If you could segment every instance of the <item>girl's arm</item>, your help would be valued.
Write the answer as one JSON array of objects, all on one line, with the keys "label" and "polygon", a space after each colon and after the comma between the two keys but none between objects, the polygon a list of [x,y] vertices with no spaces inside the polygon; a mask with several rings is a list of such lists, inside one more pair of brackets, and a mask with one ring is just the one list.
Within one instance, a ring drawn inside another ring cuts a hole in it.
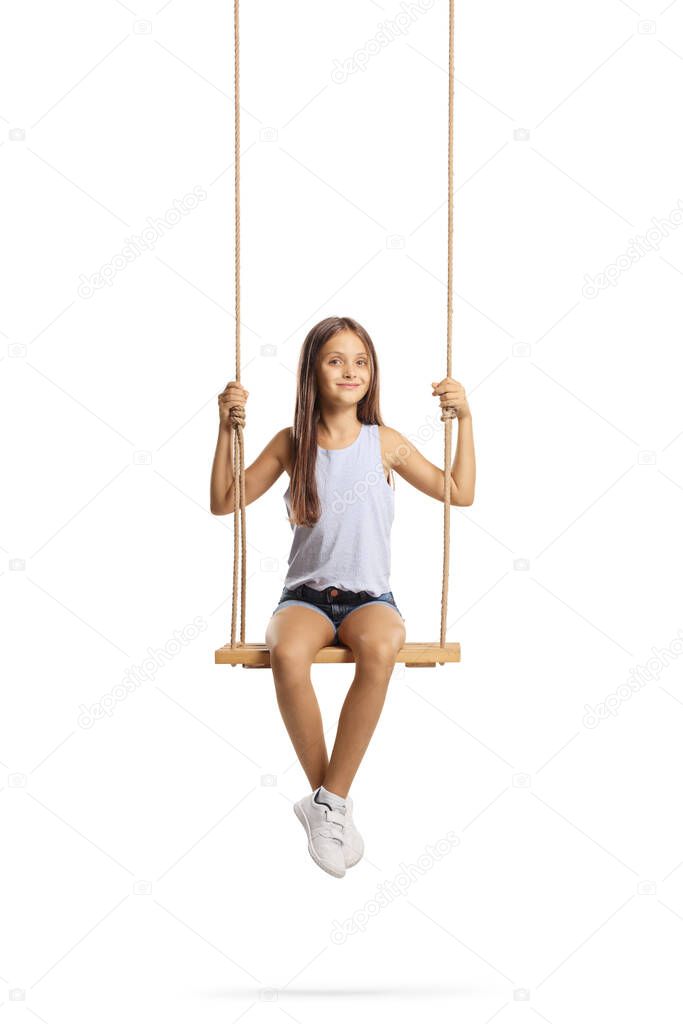
[{"label": "girl's arm", "polygon": [[474,502],[476,474],[476,469],[473,434],[473,429],[471,411],[458,417],[457,441],[455,455],[451,471],[451,475],[460,499],[456,503],[460,505],[470,505]]},{"label": "girl's arm", "polygon": [[233,497],[234,470],[232,461],[231,426],[226,426],[221,422],[219,426],[218,435],[211,473],[210,490],[210,509],[212,513],[218,515],[225,514],[232,505]]},{"label": "girl's arm", "polygon": [[[450,378],[445,378],[439,383],[433,385],[432,395],[440,395],[440,406],[453,405],[456,410],[458,427],[455,457],[451,469],[451,505],[468,506],[474,502],[476,471],[472,418],[463,386]],[[406,437],[393,429],[386,427],[388,444],[388,461],[398,474],[423,493],[442,502],[444,493],[444,471],[425,458]]]},{"label": "girl's arm", "polygon": [[[230,421],[230,408],[234,405],[246,405],[248,392],[235,382],[231,382],[218,397],[219,407],[219,429],[210,482],[210,510],[215,516],[234,513],[234,471],[232,455],[232,425]],[[267,491],[284,471],[288,449],[289,431],[286,427],[275,435],[251,465],[245,469],[245,507],[254,501]]]}]

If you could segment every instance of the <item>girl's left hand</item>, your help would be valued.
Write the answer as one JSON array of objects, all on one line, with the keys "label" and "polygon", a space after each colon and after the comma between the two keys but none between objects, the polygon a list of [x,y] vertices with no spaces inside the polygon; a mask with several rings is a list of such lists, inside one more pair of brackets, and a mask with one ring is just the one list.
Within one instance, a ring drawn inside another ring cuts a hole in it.
[{"label": "girl's left hand", "polygon": [[431,395],[440,395],[440,407],[450,406],[454,406],[456,411],[456,415],[459,420],[471,416],[471,411],[465,393],[463,385],[448,376],[438,383],[432,382],[433,391]]}]

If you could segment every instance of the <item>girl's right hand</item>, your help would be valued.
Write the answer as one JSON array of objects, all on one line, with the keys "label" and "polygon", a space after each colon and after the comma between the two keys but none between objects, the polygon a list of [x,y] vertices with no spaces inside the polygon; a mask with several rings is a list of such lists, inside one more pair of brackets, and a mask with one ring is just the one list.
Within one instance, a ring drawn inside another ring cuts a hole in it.
[{"label": "girl's right hand", "polygon": [[242,385],[234,381],[227,383],[225,390],[218,395],[219,414],[220,424],[223,427],[230,426],[231,421],[230,416],[230,410],[233,406],[246,405],[249,393]]}]

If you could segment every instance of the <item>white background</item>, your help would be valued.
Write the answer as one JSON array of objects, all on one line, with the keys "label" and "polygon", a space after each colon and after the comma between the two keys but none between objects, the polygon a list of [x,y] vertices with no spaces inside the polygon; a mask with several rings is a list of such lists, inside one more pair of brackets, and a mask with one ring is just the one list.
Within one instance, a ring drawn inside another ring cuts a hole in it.
[{"label": "white background", "polygon": [[[454,509],[448,638],[462,643],[462,663],[419,671],[396,666],[382,716],[351,793],[367,856],[340,882],[315,867],[290,805],[309,790],[278,713],[270,673],[213,666],[213,650],[228,640],[233,523],[208,511],[208,485],[217,427],[216,396],[234,376],[232,5],[185,0],[5,2],[0,33],[2,221],[0,397],[3,419],[0,577],[4,664],[0,729],[3,935],[0,950],[0,1011],[6,1021],[238,1020],[340,1021],[385,1010],[395,1019],[485,1021],[678,1020],[683,926],[680,604],[683,419],[680,403],[683,230],[672,226],[635,262],[628,242],[680,208],[683,2],[461,0],[457,5],[456,71],[454,376],[468,391],[474,422],[478,490],[473,507]],[[445,376],[448,8],[446,0],[407,9],[394,3],[253,0],[242,8],[243,382],[247,388],[247,461],[292,420],[297,357],[306,331],[326,315],[351,315],[370,331],[381,359],[381,415],[440,465],[444,435],[430,381]],[[439,639],[443,507],[397,479],[391,586],[412,640]],[[261,640],[285,578],[291,532],[284,513],[285,476],[248,513],[248,641]],[[88,298],[78,288],[197,186],[207,197]],[[331,749],[351,666],[312,667]],[[111,691],[198,616],[205,628],[122,700]],[[621,258],[615,282],[590,297],[583,285]],[[443,858],[425,852],[451,830],[458,842]],[[88,724],[81,711],[109,698],[109,715]],[[372,43],[386,21],[398,36],[386,46]],[[611,714],[585,716],[607,700]]]}]

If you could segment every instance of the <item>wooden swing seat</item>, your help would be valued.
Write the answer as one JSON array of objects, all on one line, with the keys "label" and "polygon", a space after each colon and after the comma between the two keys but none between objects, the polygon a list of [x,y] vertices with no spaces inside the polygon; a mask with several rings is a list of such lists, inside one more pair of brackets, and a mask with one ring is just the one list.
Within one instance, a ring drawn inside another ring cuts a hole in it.
[{"label": "wooden swing seat", "polygon": [[[399,652],[396,658],[396,663],[403,663],[407,667],[423,668],[460,661],[460,643],[453,642],[441,647],[439,643],[406,643]],[[215,651],[215,664],[224,664],[249,668],[270,668],[270,652],[268,646],[252,643],[234,645],[226,644]],[[354,657],[351,649],[342,645],[332,645],[321,648],[314,660],[315,664],[339,664],[354,663]]]}]

